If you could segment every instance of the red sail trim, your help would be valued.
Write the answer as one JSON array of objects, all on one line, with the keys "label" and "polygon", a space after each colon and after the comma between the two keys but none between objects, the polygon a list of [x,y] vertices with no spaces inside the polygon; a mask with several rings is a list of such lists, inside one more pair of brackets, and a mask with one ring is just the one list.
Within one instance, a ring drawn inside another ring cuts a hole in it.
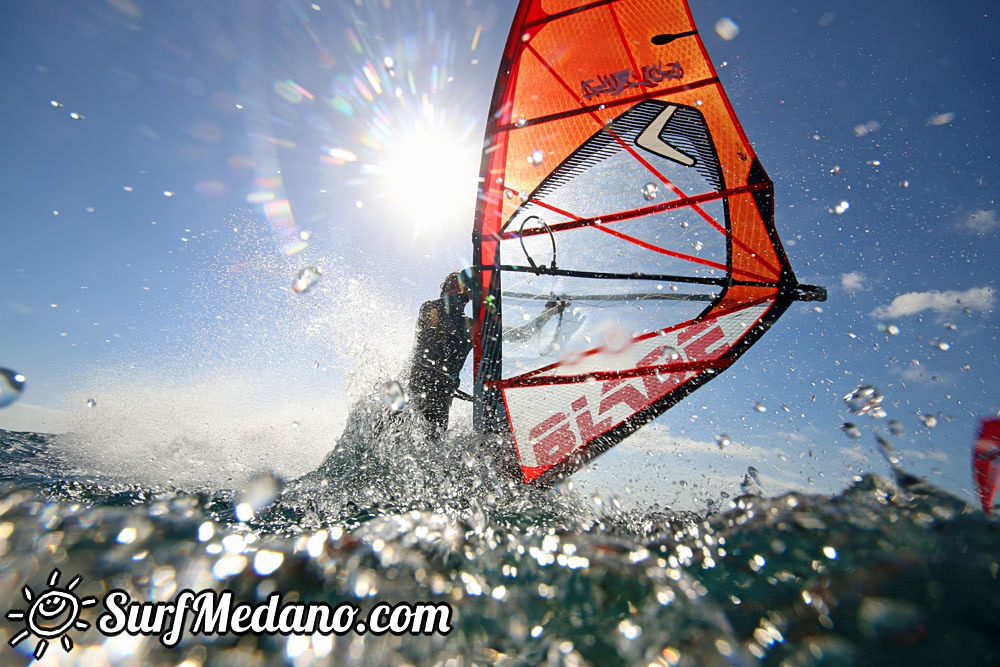
[{"label": "red sail trim", "polygon": [[[600,225],[596,227],[599,230],[627,241],[651,251],[694,263],[725,271],[729,270],[728,266],[713,261],[669,250],[646,242],[642,240],[612,229]],[[736,267],[732,267],[732,272],[741,274],[756,280],[767,281],[766,277]]]},{"label": "red sail trim", "polygon": [[[709,322],[734,312],[756,306],[765,303],[774,301],[776,292],[771,294],[741,303],[737,306],[725,307],[716,310],[705,316],[692,319],[663,329],[645,333],[632,339],[632,344],[672,332],[702,322]],[[547,365],[524,374],[503,380],[494,381],[493,383],[520,381],[561,367],[566,363],[561,361]],[[581,357],[583,358],[606,352],[605,348],[600,347],[585,351]],[[760,316],[762,318],[767,311]]]},{"label": "red sail trim", "polygon": [[638,367],[626,370],[610,371],[594,371],[573,375],[511,378],[507,380],[501,380],[488,383],[490,387],[511,388],[550,385],[572,384],[581,382],[610,380],[645,376],[663,373],[694,372],[709,369],[725,369],[735,361],[729,358],[718,359]]},{"label": "red sail trim", "polygon": [[[771,188],[771,182],[760,182],[701,194],[639,208],[596,217],[583,218],[569,222],[552,224],[547,228],[535,227],[517,231],[504,231],[491,235],[492,240],[501,241],[542,234],[547,234],[549,230],[556,232],[588,226],[612,223],[636,218],[668,210],[686,207],[699,203],[727,198],[734,195],[757,192]],[[544,202],[531,199],[532,203],[545,206]],[[547,206],[551,210],[557,211]]]},{"label": "red sail trim", "polygon": [[[775,273],[779,273],[778,269],[761,257],[752,252],[737,236],[728,234],[727,230],[695,203],[689,206],[719,232],[731,238],[734,243],[754,256],[755,260]],[[608,133],[627,151],[649,171],[657,177],[681,198],[686,198],[686,194],[659,172],[632,147],[630,146],[609,128]]]},{"label": "red sail trim", "polygon": [[633,72],[639,72],[640,68],[638,67],[633,53],[624,34],[621,24],[612,4],[608,6],[609,13],[611,14],[612,20],[621,42],[622,47],[628,57]]},{"label": "red sail trim", "polygon": [[527,29],[542,25],[554,20],[600,7],[605,5],[612,4],[620,0],[597,0],[587,5],[583,5],[546,16],[545,18],[539,19],[525,23],[523,28]]},{"label": "red sail trim", "polygon": [[720,84],[718,77],[714,76],[693,82],[682,84],[668,88],[649,91],[641,94],[590,105],[583,105],[578,109],[572,109],[543,116],[532,119],[526,119],[519,125],[509,123],[495,127],[495,132],[515,131],[526,127],[565,119],[599,110],[608,109],[627,104],[656,98],[715,84]]},{"label": "red sail trim", "polygon": [[[750,147],[750,142],[744,131],[728,98],[721,86],[721,81],[720,84],[721,100],[727,110],[730,119],[740,139],[745,146]],[[718,80],[715,68],[702,40],[699,37],[697,44],[702,54],[703,61],[707,66],[710,73]],[[692,13],[688,4],[687,0],[681,3],[687,15],[688,20],[691,25],[695,25]]]},{"label": "red sail trim", "polygon": [[982,421],[978,438],[973,449],[973,476],[983,511],[992,515],[993,500],[1000,478],[1000,418],[990,418]]},{"label": "red sail trim", "polygon": [[[731,269],[725,264],[670,250],[647,242],[619,231],[604,226],[602,218],[601,224],[594,224],[593,228],[654,252],[727,272]],[[579,221],[580,217],[540,200],[534,200],[534,203],[558,214]],[[733,266],[732,271],[755,280],[766,281],[770,278]]]},{"label": "red sail trim", "polygon": [[[606,130],[616,141],[621,146],[651,173],[675,193],[679,198],[685,198],[687,195],[664,175],[657,170],[633,148],[626,143],[626,142],[609,128]],[[696,204],[691,204],[690,207],[700,215],[707,222],[718,231],[724,235],[727,235],[726,229]]]}]

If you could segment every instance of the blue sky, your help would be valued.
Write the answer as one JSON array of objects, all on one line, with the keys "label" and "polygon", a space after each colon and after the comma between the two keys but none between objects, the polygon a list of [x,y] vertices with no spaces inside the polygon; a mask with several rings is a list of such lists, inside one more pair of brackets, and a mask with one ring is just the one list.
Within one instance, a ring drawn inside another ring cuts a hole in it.
[{"label": "blue sky", "polygon": [[[468,264],[478,156],[496,69],[516,3],[465,0],[412,2],[113,2],[31,2],[8,8],[0,45],[0,125],[5,132],[0,168],[6,203],[0,220],[5,256],[0,269],[0,364],[28,377],[23,399],[0,412],[0,427],[44,429],[60,425],[112,435],[118,452],[141,433],[152,439],[195,433],[208,421],[221,424],[208,439],[240,440],[231,433],[252,414],[262,427],[302,423],[302,434],[272,447],[282,457],[311,461],[322,454],[350,399],[404,358],[416,309],[448,271]],[[691,3],[696,22],[741,121],[776,187],[777,225],[800,281],[828,286],[831,298],[824,304],[796,304],[737,365],[672,410],[651,429],[598,460],[598,472],[617,486],[638,459],[669,486],[706,474],[702,495],[737,484],[747,464],[758,467],[773,489],[798,486],[827,490],[866,470],[885,472],[871,433],[898,419],[904,434],[891,436],[907,467],[960,494],[970,493],[969,447],[980,417],[997,412],[996,263],[999,236],[996,109],[1000,33],[991,3],[718,1]],[[886,419],[850,415],[840,398],[864,382],[883,392]],[[296,271],[309,264],[323,268],[325,277],[305,295],[289,289]],[[434,165],[414,161],[429,140],[435,147]],[[853,440],[839,429],[848,420],[863,433]],[[713,443],[724,432],[734,443],[722,453]]]}]

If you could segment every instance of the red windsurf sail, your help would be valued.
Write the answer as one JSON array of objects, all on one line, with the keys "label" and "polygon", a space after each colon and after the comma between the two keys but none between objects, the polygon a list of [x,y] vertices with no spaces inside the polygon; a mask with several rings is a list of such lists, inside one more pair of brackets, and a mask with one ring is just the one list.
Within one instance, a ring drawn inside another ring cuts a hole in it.
[{"label": "red windsurf sail", "polygon": [[481,170],[482,185],[473,236],[475,266],[480,278],[475,299],[475,422],[482,431],[502,434],[513,441],[525,483],[546,480],[575,469],[583,462],[609,448],[723,371],[758,338],[794,300],[823,300],[824,289],[798,285],[773,224],[773,186],[735,116],[683,0],[521,0],[506,44],[489,116]]},{"label": "red windsurf sail", "polygon": [[976,487],[983,509],[987,514],[992,514],[993,502],[994,495],[1000,478],[1000,418],[989,418],[982,421],[979,436],[974,446],[973,453],[973,474]]}]

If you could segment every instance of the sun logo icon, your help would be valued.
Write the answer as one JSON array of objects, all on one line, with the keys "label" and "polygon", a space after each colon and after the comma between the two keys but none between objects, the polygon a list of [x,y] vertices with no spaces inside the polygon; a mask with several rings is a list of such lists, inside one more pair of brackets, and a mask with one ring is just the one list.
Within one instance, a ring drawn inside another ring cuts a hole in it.
[{"label": "sun logo icon", "polygon": [[80,619],[81,609],[97,604],[97,599],[92,596],[80,599],[73,591],[83,579],[79,575],[72,579],[65,589],[57,588],[61,572],[57,569],[53,569],[48,580],[48,589],[36,596],[28,585],[23,586],[22,593],[29,606],[27,610],[11,610],[5,615],[8,621],[26,621],[26,626],[9,641],[11,648],[32,635],[40,638],[33,655],[36,660],[41,660],[49,645],[49,641],[59,638],[64,651],[68,652],[75,646],[72,639],[67,633],[70,629],[85,630],[91,627],[89,623]]}]

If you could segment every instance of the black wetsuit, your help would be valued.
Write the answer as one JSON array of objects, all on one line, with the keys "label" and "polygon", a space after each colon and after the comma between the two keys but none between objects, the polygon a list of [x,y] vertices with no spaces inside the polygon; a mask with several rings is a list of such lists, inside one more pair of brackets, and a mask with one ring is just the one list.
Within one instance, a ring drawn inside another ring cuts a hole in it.
[{"label": "black wetsuit", "polygon": [[460,373],[472,348],[471,332],[472,320],[462,313],[467,300],[454,296],[444,296],[438,299],[426,302],[421,306],[416,329],[414,348],[409,361],[405,380],[411,406],[425,417],[438,436],[447,429],[452,399],[460,384]]}]

